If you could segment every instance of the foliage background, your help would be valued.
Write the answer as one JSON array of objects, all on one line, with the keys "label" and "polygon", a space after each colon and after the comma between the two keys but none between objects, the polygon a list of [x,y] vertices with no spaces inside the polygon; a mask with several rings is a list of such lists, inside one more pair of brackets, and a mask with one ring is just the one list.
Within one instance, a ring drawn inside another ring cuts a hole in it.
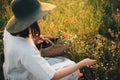
[{"label": "foliage background", "polygon": [[[77,62],[87,57],[94,59],[95,59],[99,62],[97,64],[91,67],[85,67],[79,70],[85,75],[79,79],[82,80],[117,80],[119,79],[120,71],[119,67],[120,67],[120,18],[120,0],[65,0],[67,1],[61,0],[40,0],[42,1],[54,4],[58,6],[48,15],[42,19],[40,21],[41,33],[45,35],[50,35],[55,36],[60,33],[65,33],[65,38],[60,39],[58,42],[61,43],[70,43],[70,47],[68,52],[65,56]],[[10,0],[0,0],[0,54],[3,55],[3,51],[2,38],[3,30],[6,23],[12,15],[12,13],[10,7]],[[0,62],[0,68],[2,72],[2,69],[3,58],[1,55],[0,57],[1,61]],[[1,73],[0,76],[0,80],[3,80],[2,75]],[[69,35],[73,35],[71,36],[69,38]]]}]

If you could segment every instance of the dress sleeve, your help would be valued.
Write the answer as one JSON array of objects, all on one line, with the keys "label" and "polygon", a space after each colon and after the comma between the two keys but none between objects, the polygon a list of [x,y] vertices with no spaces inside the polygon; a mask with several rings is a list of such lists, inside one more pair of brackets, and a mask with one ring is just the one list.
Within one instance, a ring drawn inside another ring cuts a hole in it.
[{"label": "dress sleeve", "polygon": [[34,49],[29,49],[29,51],[27,50],[23,52],[24,54],[21,59],[21,64],[32,74],[38,79],[41,80],[51,80],[55,74],[55,71],[43,57],[39,55],[39,53],[33,48]]}]

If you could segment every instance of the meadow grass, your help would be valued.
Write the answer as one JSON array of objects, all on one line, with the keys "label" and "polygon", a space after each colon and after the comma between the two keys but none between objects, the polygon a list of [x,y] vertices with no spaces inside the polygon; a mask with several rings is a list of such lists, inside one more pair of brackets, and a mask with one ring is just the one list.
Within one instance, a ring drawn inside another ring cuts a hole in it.
[{"label": "meadow grass", "polygon": [[91,14],[92,12],[92,8],[90,8],[90,6],[85,3],[87,2],[80,0],[82,1],[78,0],[66,0],[68,1],[59,0],[53,1],[55,0],[51,0],[48,2],[55,4],[56,6],[56,8],[48,15],[41,21],[40,20],[41,24],[40,22],[41,27],[41,31],[44,31],[41,33],[46,34],[54,35],[56,34],[60,31],[69,32],[67,33],[75,34],[83,36],[83,32],[84,33],[91,31],[91,30],[88,29],[93,29],[94,26],[95,30],[96,30],[97,25],[96,27],[92,21],[93,17],[93,14]]},{"label": "meadow grass", "polygon": [[73,45],[73,47],[72,51],[73,50],[77,51],[77,53],[73,52],[73,54],[79,54],[80,49],[79,48],[81,43],[84,42],[84,39],[87,39],[95,37],[98,35],[98,30],[100,22],[101,13],[99,11],[95,14],[97,14],[97,17],[94,17],[93,11],[93,7],[90,5],[89,5],[87,0],[66,0],[68,1],[59,0],[53,1],[55,0],[47,0],[49,1],[45,1],[48,2],[52,3],[56,5],[56,8],[48,15],[41,20],[40,19],[40,23],[41,33],[45,35],[52,35],[54,36],[61,32],[64,32],[68,34],[71,34],[73,38],[74,37],[77,36],[76,38],[72,39],[71,48]]},{"label": "meadow grass", "polygon": [[[80,80],[115,80],[116,76],[118,77],[120,73],[120,68],[119,70],[120,64],[120,49],[116,49],[116,43],[113,41],[109,40],[106,38],[100,35],[98,31],[101,24],[102,24],[101,20],[104,13],[103,14],[104,10],[103,7],[102,2],[108,2],[104,0],[97,0],[93,2],[96,3],[91,5],[90,1],[93,1],[91,0],[40,0],[42,1],[54,4],[56,5],[56,8],[52,11],[46,16],[42,19],[39,20],[39,22],[41,30],[41,34],[44,35],[50,35],[55,36],[60,33],[61,33],[66,37],[59,40],[58,39],[58,43],[67,43],[67,41],[70,45],[69,50],[65,56],[77,62],[87,57],[94,59],[95,59],[99,62],[97,64],[91,67],[85,67],[81,69],[79,70],[84,73]],[[6,6],[5,10],[6,10],[5,16],[9,16],[6,18],[9,19],[12,14],[9,6]],[[106,18],[106,17],[107,16],[103,17]],[[103,3],[106,4],[108,3]]]}]

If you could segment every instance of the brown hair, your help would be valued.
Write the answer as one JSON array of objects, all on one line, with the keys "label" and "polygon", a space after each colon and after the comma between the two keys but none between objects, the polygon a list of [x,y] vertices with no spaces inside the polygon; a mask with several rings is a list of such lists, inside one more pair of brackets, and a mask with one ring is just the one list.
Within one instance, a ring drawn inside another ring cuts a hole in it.
[{"label": "brown hair", "polygon": [[40,30],[39,26],[37,22],[33,23],[32,25],[29,25],[31,26],[26,29],[20,32],[16,33],[10,33],[15,36],[18,35],[21,37],[25,37],[23,38],[29,37],[30,32],[32,35],[32,36],[36,34],[40,35]]}]

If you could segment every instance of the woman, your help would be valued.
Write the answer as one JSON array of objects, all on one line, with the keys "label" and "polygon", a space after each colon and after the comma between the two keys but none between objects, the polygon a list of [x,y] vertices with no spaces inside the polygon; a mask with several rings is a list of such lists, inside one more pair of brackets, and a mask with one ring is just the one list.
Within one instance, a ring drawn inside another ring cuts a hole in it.
[{"label": "woman", "polygon": [[[35,43],[36,43],[33,36],[37,34],[40,35],[39,26],[38,28],[37,20],[43,17],[44,16],[56,6],[46,3],[42,3],[37,0],[14,0],[11,5],[12,6],[12,10],[14,14],[14,15],[8,22],[5,28],[4,33],[4,39],[3,37],[4,43],[4,52],[5,60],[3,66],[5,80],[77,80],[78,78],[76,75],[77,72],[79,72],[79,68],[81,68],[88,65],[92,65],[96,63],[96,60],[93,60],[88,58],[76,63],[68,59],[63,57],[47,58],[42,57],[40,51],[36,48]],[[37,41],[38,43],[40,42],[38,41]]]}]

